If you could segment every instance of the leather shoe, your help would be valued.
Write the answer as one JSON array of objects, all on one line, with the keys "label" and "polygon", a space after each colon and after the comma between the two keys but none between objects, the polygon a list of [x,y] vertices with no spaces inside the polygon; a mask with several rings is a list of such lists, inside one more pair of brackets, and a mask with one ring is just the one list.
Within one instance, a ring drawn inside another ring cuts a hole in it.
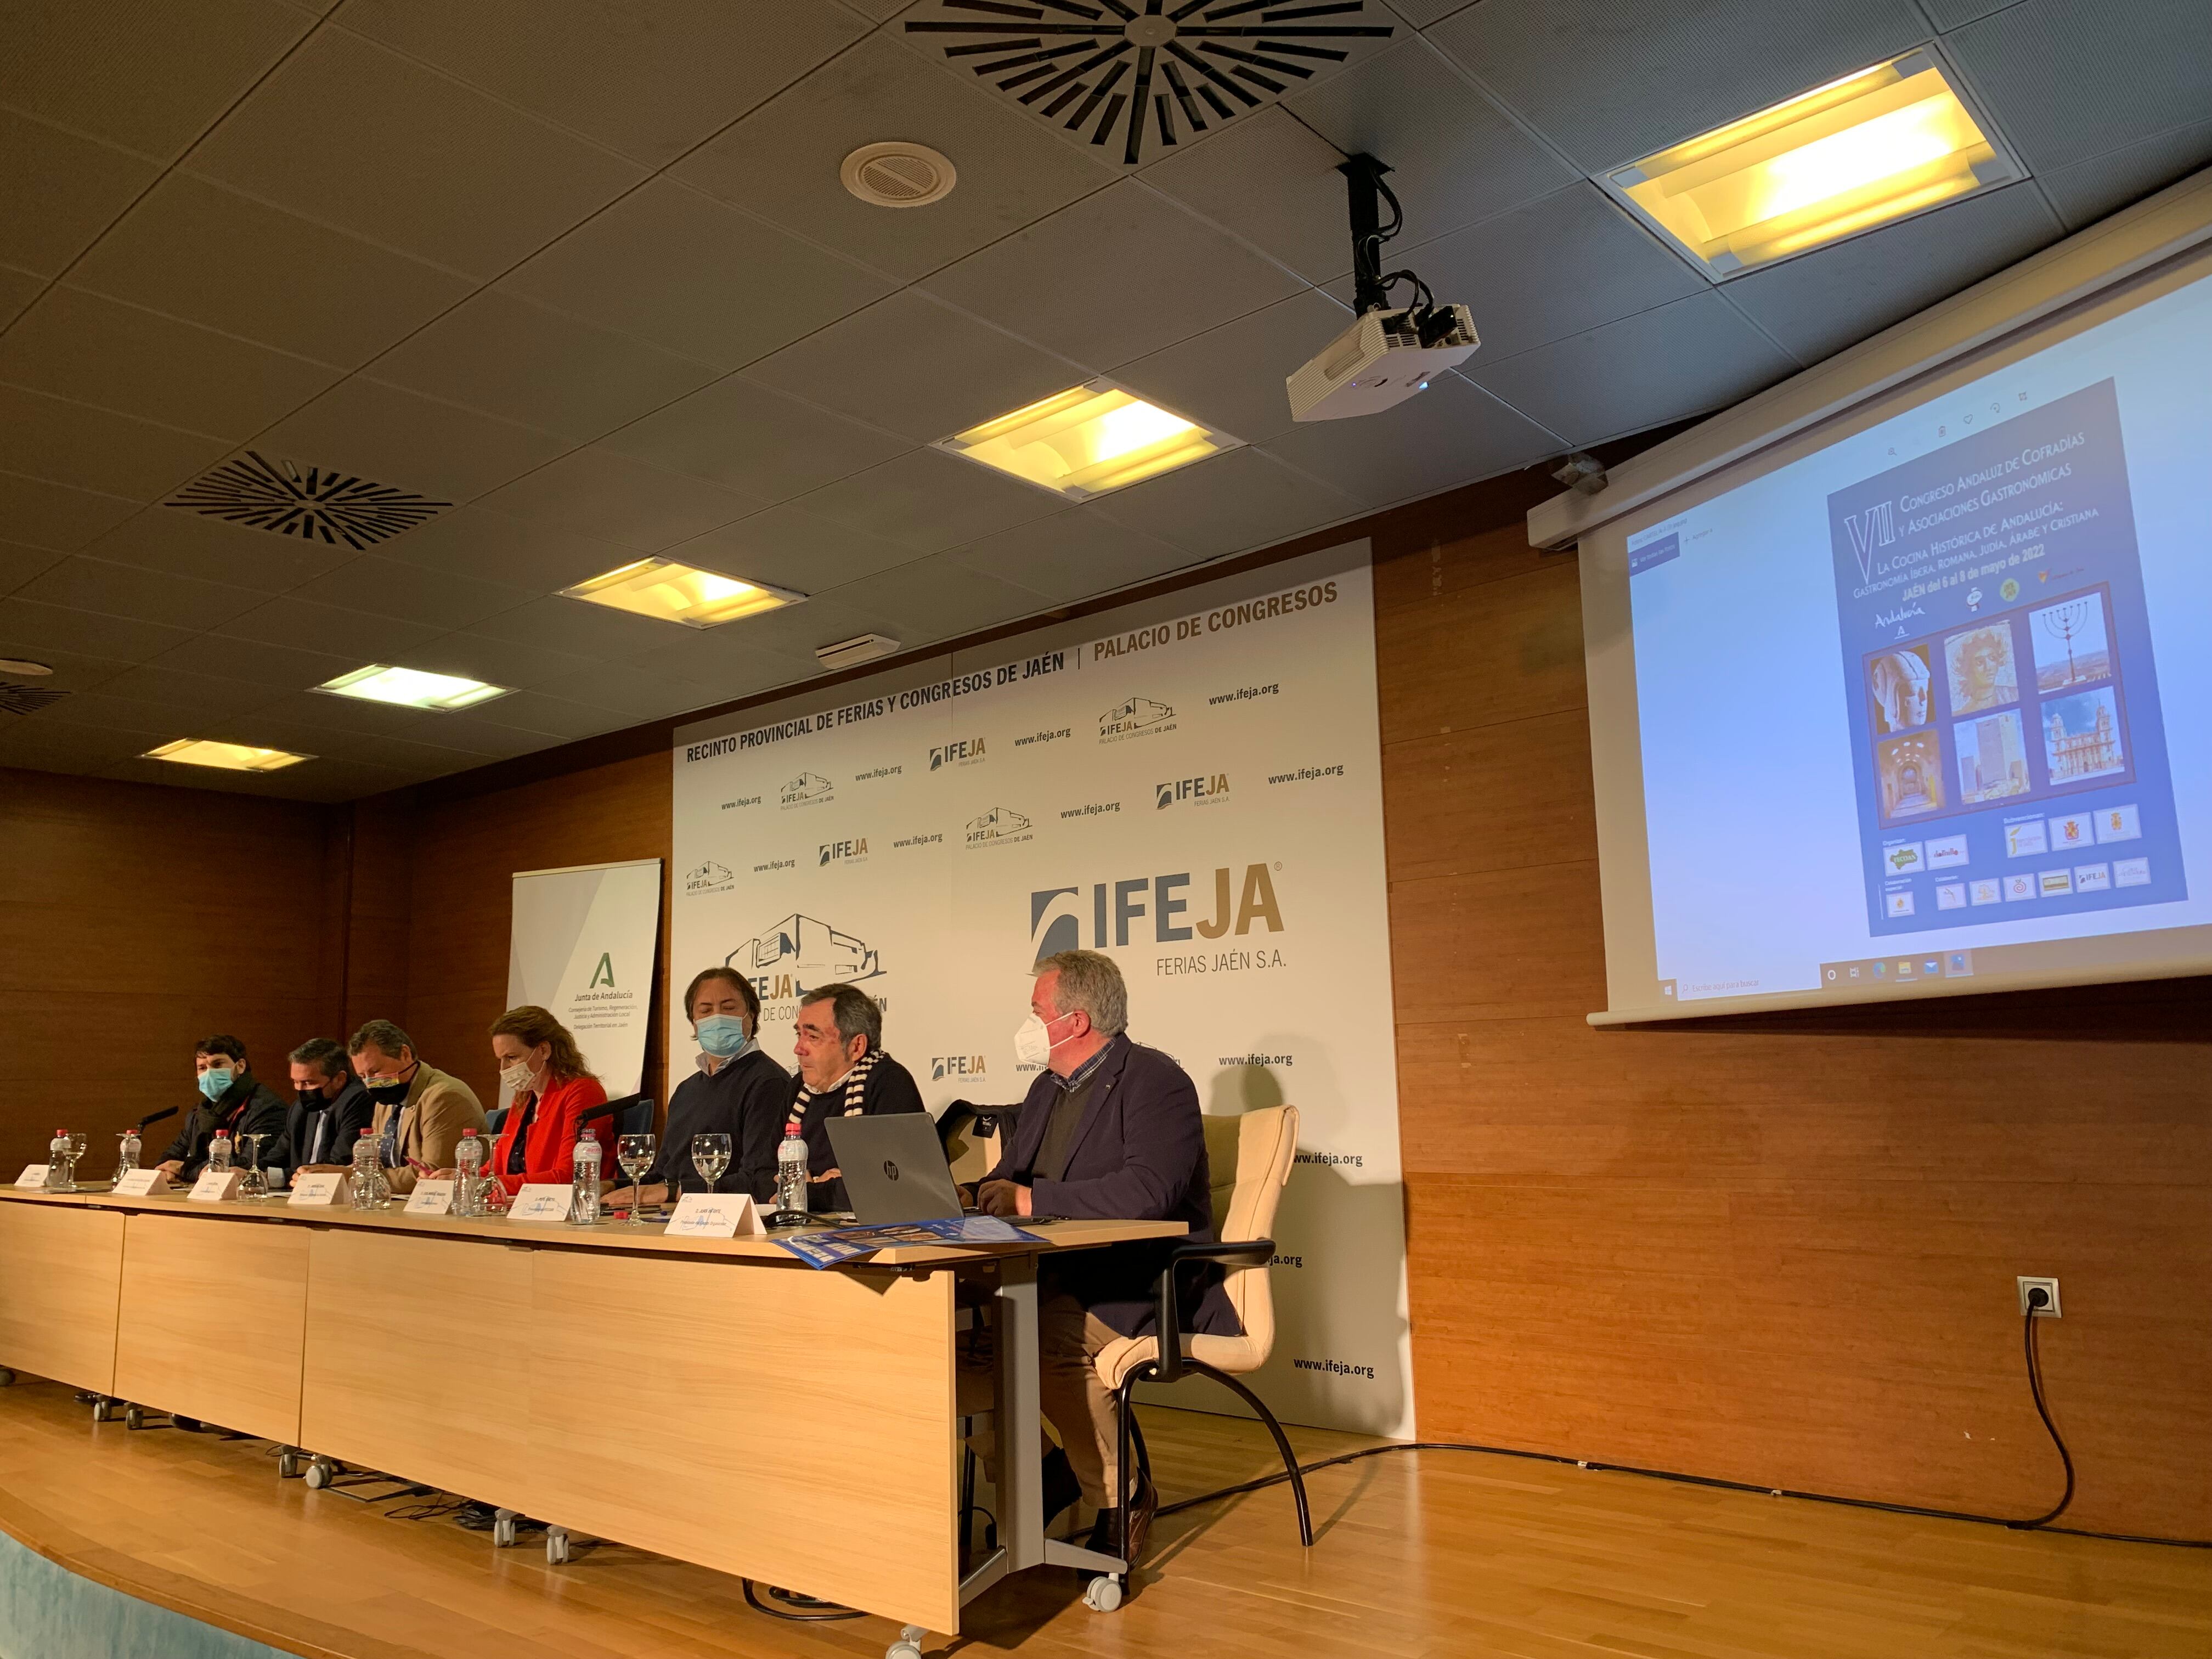
[{"label": "leather shoe", "polygon": [[1133,1568],[1141,1556],[1150,1526],[1158,1510],[1158,1494],[1149,1477],[1140,1474],[1137,1492],[1127,1501],[1128,1528],[1126,1555],[1122,1552],[1122,1541],[1119,1534],[1122,1510],[1111,1508],[1099,1510],[1085,1547],[1091,1552],[1122,1559]]},{"label": "leather shoe", "polygon": [[1064,1449],[1054,1447],[1042,1458],[1042,1524],[1048,1526],[1081,1498],[1081,1486]]}]

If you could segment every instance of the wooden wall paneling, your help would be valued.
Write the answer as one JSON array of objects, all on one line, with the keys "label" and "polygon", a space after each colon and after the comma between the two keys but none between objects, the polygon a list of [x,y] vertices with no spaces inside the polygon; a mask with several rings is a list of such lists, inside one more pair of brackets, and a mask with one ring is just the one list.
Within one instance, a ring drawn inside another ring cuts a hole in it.
[{"label": "wooden wall paneling", "polygon": [[124,1232],[121,1215],[87,1209],[66,1199],[0,1201],[0,1364],[102,1394],[112,1388]]},{"label": "wooden wall paneling", "polygon": [[337,1035],[344,1041],[369,1018],[403,1019],[408,1006],[410,948],[414,917],[412,901],[416,815],[404,801],[380,798],[337,809],[343,820],[337,836],[349,851],[350,861],[343,878],[342,922],[336,936],[343,948]]}]

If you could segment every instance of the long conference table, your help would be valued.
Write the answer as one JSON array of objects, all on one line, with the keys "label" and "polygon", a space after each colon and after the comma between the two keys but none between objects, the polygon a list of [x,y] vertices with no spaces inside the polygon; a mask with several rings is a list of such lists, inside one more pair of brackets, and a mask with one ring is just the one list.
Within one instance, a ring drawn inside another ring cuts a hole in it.
[{"label": "long conference table", "polygon": [[[1044,1229],[1045,1245],[895,1246],[859,1264],[817,1271],[766,1238],[669,1238],[659,1226],[540,1224],[284,1204],[0,1190],[0,1365],[476,1499],[557,1526],[880,1614],[909,1626],[901,1643],[958,1630],[961,1606],[1008,1573],[1048,1563],[1111,1572],[1120,1565],[1042,1535],[1038,1425],[1036,1270],[1041,1255],[1183,1233],[1181,1223],[1060,1222]],[[994,1257],[998,1548],[962,1571],[954,1268]]]}]

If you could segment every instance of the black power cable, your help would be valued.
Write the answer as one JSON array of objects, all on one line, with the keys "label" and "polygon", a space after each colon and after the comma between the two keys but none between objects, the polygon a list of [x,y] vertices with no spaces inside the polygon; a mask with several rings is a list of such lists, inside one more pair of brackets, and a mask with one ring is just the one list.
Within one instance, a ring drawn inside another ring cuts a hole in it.
[{"label": "black power cable", "polygon": [[843,1607],[773,1586],[769,1587],[769,1595],[794,1610],[786,1610],[767,1605],[757,1595],[754,1580],[741,1578],[742,1593],[749,1606],[768,1616],[789,1622],[813,1623],[845,1621],[866,1616],[863,1611]]},{"label": "black power cable", "polygon": [[2027,1310],[2024,1316],[2024,1353],[2033,1402],[2043,1424],[2060,1456],[2065,1474],[2064,1490],[2057,1505],[2038,1518],[2007,1523],[2016,1530],[2041,1529],[2063,1512],[2071,1502],[2075,1488],[2075,1471],[2070,1455],[2047,1408],[2040,1371],[2036,1316],[2051,1302],[2049,1292],[2039,1285],[2027,1290]]}]

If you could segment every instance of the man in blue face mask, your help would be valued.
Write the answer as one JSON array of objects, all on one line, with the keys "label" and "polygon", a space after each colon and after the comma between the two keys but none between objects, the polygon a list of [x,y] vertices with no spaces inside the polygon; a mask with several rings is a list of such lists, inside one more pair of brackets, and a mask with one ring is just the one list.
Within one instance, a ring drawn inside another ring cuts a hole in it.
[{"label": "man in blue face mask", "polygon": [[286,1104],[252,1074],[243,1043],[234,1036],[218,1035],[207,1037],[196,1047],[195,1066],[200,1097],[164,1156],[161,1167],[173,1180],[194,1182],[207,1164],[209,1145],[218,1129],[230,1134],[240,1168],[247,1162],[245,1147],[237,1146],[240,1134],[263,1135],[260,1147],[264,1155],[276,1154],[286,1120]]}]

